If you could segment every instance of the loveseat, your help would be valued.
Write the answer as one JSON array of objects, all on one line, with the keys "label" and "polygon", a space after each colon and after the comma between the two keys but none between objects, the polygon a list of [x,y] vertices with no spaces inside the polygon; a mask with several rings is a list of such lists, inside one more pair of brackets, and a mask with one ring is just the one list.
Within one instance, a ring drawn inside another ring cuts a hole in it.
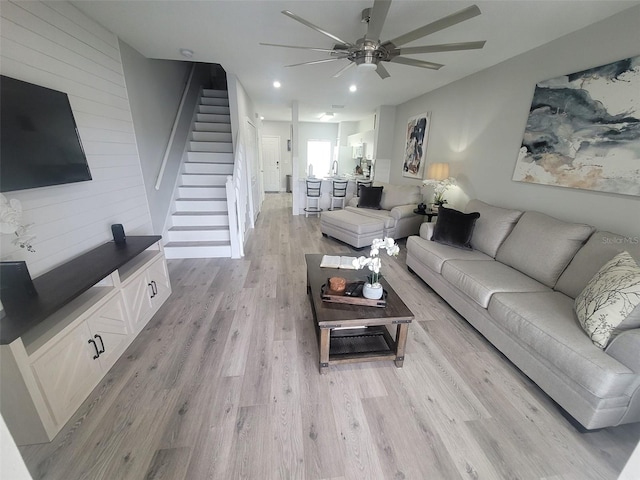
[{"label": "loveseat", "polygon": [[587,332],[578,319],[575,299],[584,297],[595,278],[624,250],[638,263],[640,259],[638,239],[596,230],[588,225],[568,223],[535,211],[522,212],[493,206],[474,199],[465,208],[465,213],[479,212],[466,248],[442,243],[431,240],[436,230],[435,222],[422,224],[419,235],[407,238],[407,266],[423,280],[512,362],[587,430],[640,421],[640,306],[626,308],[631,312],[604,345],[596,345],[597,334]]},{"label": "loveseat", "polygon": [[381,195],[371,203],[363,203],[363,195],[354,197],[349,202],[344,210],[326,211],[321,213],[320,226],[323,235],[336,238],[357,248],[361,248],[370,245],[373,239],[387,237],[397,239],[417,234],[421,225],[424,220],[424,216],[413,213],[417,206],[423,200],[419,185],[395,185],[376,181],[373,185],[374,189],[382,187]]}]

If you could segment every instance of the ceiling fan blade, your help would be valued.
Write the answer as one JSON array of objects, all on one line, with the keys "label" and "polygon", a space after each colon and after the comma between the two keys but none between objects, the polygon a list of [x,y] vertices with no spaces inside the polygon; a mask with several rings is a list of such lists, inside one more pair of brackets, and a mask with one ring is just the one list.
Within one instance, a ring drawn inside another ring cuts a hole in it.
[{"label": "ceiling fan blade", "polygon": [[260,42],[259,45],[268,46],[288,48],[298,49],[302,49],[316,51],[330,53],[340,53],[343,51],[339,50],[329,49],[326,48],[312,47],[297,46],[265,43]]},{"label": "ceiling fan blade", "polygon": [[401,57],[395,57],[390,60],[390,62],[413,66],[435,70],[441,69],[444,65],[431,62]]},{"label": "ceiling fan blade", "polygon": [[337,78],[341,75],[347,70],[354,66],[356,64],[352,62],[349,62],[346,66],[341,69],[335,74],[334,73],[333,78]]},{"label": "ceiling fan blade", "polygon": [[313,24],[302,18],[287,10],[283,10],[281,13],[285,15],[322,34],[325,35],[339,43],[348,47],[352,47],[354,45],[348,42],[347,42],[332,34]]},{"label": "ceiling fan blade", "polygon": [[482,49],[487,41],[477,41],[475,42],[451,43],[447,44],[413,47],[406,47],[397,50],[399,55],[430,53],[454,51],[470,50],[477,49]]},{"label": "ceiling fan blade", "polygon": [[473,5],[465,9],[464,9],[424,26],[391,40],[390,42],[397,47],[421,38],[428,35],[452,26],[481,14],[480,9],[475,5]]},{"label": "ceiling fan blade", "polygon": [[375,0],[374,4],[371,10],[366,37],[367,39],[377,41],[380,39],[381,32],[392,0]]},{"label": "ceiling fan blade", "polygon": [[347,57],[341,57],[339,58],[334,58],[319,60],[313,61],[294,64],[289,65],[285,65],[285,67],[292,67],[304,65],[309,65],[323,63],[335,61],[340,60]]},{"label": "ceiling fan blade", "polygon": [[379,62],[376,69],[376,73],[381,77],[379,78],[384,79],[390,77],[390,75],[389,73],[384,66],[380,63]]}]

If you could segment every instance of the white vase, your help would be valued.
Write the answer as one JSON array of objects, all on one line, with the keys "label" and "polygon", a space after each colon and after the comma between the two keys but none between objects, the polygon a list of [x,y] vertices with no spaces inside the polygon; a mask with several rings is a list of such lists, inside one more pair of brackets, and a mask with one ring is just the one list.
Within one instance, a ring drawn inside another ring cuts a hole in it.
[{"label": "white vase", "polygon": [[372,299],[376,300],[382,298],[383,294],[383,288],[381,284],[377,283],[374,284],[366,283],[365,282],[362,293],[365,298]]}]

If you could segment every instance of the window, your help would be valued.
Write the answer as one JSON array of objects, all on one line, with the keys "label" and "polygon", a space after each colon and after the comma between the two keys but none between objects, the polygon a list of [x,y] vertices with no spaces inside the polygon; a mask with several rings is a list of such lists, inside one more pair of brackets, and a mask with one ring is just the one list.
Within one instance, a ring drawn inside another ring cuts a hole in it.
[{"label": "window", "polygon": [[316,177],[321,178],[330,175],[331,165],[331,142],[326,140],[309,140],[307,143],[307,175],[310,171],[309,167],[312,166],[312,172]]}]

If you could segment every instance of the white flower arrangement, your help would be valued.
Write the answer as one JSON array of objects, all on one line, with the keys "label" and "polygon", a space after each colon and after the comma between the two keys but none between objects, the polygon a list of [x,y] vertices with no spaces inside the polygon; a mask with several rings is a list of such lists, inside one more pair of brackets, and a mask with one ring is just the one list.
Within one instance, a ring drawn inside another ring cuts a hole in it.
[{"label": "white flower arrangement", "polygon": [[361,256],[353,260],[353,266],[357,269],[361,269],[366,266],[372,271],[368,278],[371,285],[378,286],[380,277],[381,261],[379,254],[381,249],[385,249],[389,256],[397,256],[399,252],[399,247],[395,242],[393,238],[387,237],[383,239],[374,239],[371,246],[370,257]]},{"label": "white flower arrangement", "polygon": [[452,186],[456,185],[456,179],[453,177],[449,177],[443,180],[427,179],[423,181],[423,185],[430,186],[434,188],[434,204],[443,204],[447,202],[444,198],[444,195],[448,189]]},{"label": "white flower arrangement", "polygon": [[36,237],[28,233],[33,224],[21,224],[22,212],[22,204],[16,199],[9,200],[2,194],[0,194],[0,233],[5,234],[12,234],[16,236],[12,241],[13,244],[25,249],[30,252],[35,252],[32,242]]}]

